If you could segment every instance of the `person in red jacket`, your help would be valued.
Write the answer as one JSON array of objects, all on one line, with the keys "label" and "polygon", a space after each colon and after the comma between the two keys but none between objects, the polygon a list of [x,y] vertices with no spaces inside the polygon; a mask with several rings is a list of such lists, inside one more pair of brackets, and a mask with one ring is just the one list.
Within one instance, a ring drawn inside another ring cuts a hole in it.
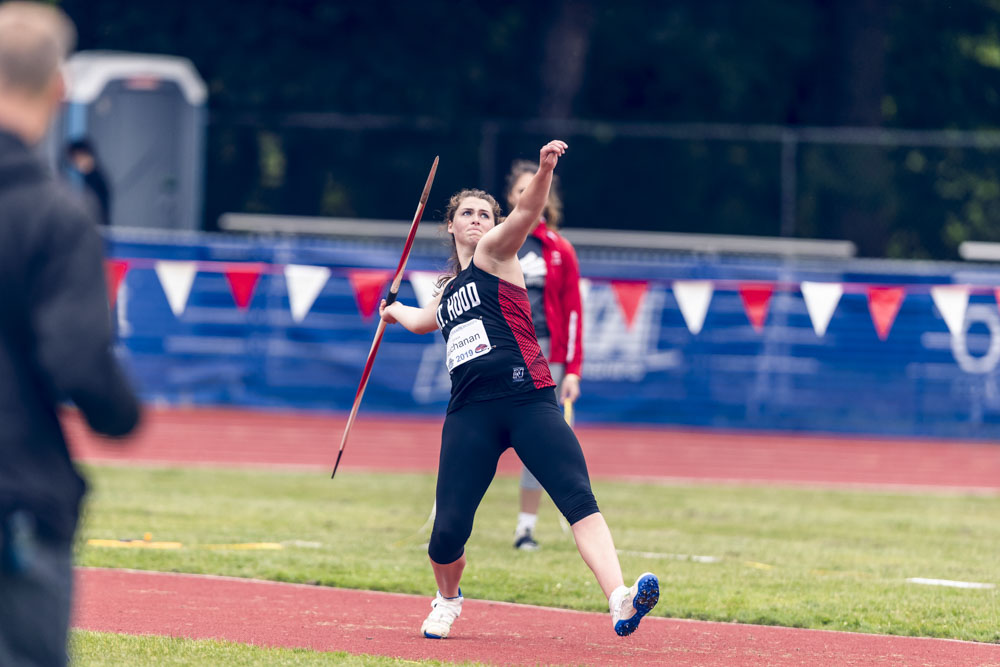
[{"label": "person in red jacket", "polygon": [[[557,183],[553,182],[542,216],[532,228],[518,255],[528,291],[533,321],[540,346],[549,364],[560,405],[572,404],[579,397],[582,360],[582,306],[579,285],[580,277],[577,256],[571,244],[557,232],[562,216],[562,203],[557,190]],[[537,550],[539,546],[534,535],[543,487],[527,468],[523,466],[520,483],[520,506],[513,547],[523,550]],[[507,177],[507,199],[511,209],[515,208],[522,193],[538,169],[537,163],[521,160],[514,162]]]}]

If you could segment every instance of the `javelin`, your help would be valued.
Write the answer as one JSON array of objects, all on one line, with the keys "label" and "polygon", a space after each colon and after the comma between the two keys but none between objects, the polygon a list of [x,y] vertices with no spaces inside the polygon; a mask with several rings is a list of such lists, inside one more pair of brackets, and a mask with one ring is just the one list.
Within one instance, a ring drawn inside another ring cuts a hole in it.
[{"label": "javelin", "polygon": [[[386,300],[387,306],[395,301],[402,278],[404,270],[424,208],[427,202],[438,164],[438,157],[436,156],[429,171],[403,250],[401,258],[388,294]],[[335,477],[349,434],[359,408],[386,325],[385,321],[380,319],[368,356],[343,435],[331,479]]]}]

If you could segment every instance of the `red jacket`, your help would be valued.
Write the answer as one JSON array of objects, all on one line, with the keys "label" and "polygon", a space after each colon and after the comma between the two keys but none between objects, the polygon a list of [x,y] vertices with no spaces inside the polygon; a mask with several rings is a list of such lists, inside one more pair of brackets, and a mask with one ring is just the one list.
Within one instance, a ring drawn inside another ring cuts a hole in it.
[{"label": "red jacket", "polygon": [[551,350],[548,361],[555,363],[564,363],[566,374],[581,374],[583,355],[582,343],[583,335],[583,320],[581,296],[579,287],[580,277],[578,260],[573,246],[555,231],[548,230],[543,218],[532,234],[541,241],[546,269],[546,277],[543,296],[551,344]]}]

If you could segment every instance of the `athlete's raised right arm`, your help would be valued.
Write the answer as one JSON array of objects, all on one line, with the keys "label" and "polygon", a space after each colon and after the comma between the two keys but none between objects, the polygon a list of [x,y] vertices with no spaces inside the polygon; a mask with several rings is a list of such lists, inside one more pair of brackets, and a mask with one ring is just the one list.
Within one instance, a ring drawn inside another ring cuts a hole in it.
[{"label": "athlete's raised right arm", "polygon": [[552,180],[552,173],[560,158],[568,148],[567,144],[560,140],[552,140],[540,149],[539,169],[521,194],[517,204],[501,225],[497,225],[484,235],[477,247],[477,253],[483,253],[496,262],[517,261],[517,253],[524,243],[533,225],[537,222],[543,211],[548,198]]},{"label": "athlete's raised right arm", "polygon": [[415,307],[407,306],[397,301],[387,306],[385,298],[381,301],[379,311],[382,320],[389,324],[398,323],[413,333],[422,334],[433,332],[438,329],[436,314],[443,293],[443,289],[423,307]]}]

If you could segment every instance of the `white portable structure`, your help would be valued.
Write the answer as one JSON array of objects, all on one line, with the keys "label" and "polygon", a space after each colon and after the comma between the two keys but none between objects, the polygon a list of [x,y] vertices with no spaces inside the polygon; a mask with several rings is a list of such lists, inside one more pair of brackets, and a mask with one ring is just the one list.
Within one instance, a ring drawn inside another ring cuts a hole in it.
[{"label": "white portable structure", "polygon": [[111,225],[118,226],[177,229],[201,229],[207,87],[191,62],[181,57],[120,52],[84,51],[73,54],[66,66],[67,98],[54,135],[60,145],[49,147],[59,155],[58,163],[63,164],[64,147],[73,140],[86,138],[93,146],[111,189]]}]

